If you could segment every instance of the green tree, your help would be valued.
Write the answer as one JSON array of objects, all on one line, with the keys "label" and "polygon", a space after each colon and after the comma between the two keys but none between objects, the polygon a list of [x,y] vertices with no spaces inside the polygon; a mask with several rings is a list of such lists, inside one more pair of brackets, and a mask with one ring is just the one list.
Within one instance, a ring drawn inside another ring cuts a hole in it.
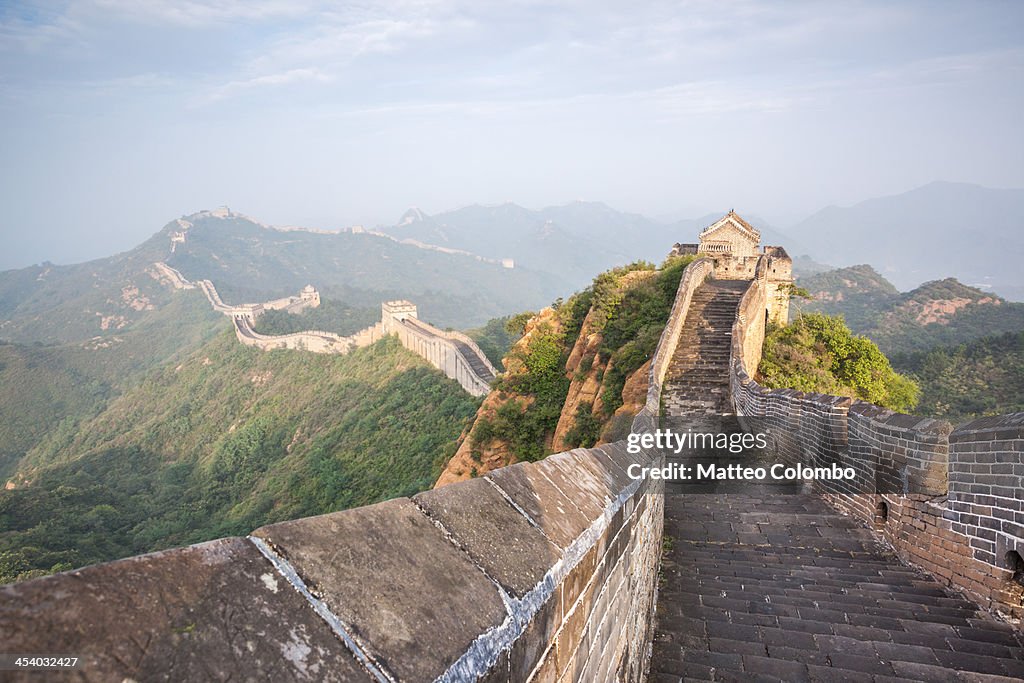
[{"label": "green tree", "polygon": [[802,315],[789,325],[769,327],[766,334],[762,360],[758,370],[760,381],[769,388],[791,387],[800,390],[851,396],[897,411],[909,411],[916,405],[920,393],[915,381],[896,372],[886,357],[870,339],[853,334],[841,318],[813,313]]}]

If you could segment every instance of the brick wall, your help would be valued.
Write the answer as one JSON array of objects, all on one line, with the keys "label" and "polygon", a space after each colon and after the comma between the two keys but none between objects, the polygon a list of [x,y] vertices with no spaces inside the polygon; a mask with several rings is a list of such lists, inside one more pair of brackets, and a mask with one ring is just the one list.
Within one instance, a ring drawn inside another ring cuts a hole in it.
[{"label": "brick wall", "polygon": [[1024,618],[1024,610],[1020,609],[1024,594],[1021,575],[1015,576],[1012,553],[1024,558],[1024,413],[982,418],[958,427],[949,437],[950,455],[948,509],[942,514],[953,534],[969,537],[971,549],[968,554],[972,562],[994,567],[999,571],[970,576],[976,585],[978,592],[996,604],[1013,604],[1018,608],[1016,616]]},{"label": "brick wall", "polygon": [[1015,571],[1016,553],[1024,556],[1024,413],[985,418],[954,428],[948,422],[897,413],[850,398],[805,393],[790,389],[766,390],[749,375],[759,363],[764,334],[763,315],[767,290],[755,279],[741,301],[733,331],[730,388],[736,411],[743,416],[760,418],[758,426],[768,425],[776,458],[790,464],[851,467],[857,472],[853,482],[816,482],[818,488],[832,505],[863,520],[902,557],[992,609],[1024,619],[1024,587]]}]

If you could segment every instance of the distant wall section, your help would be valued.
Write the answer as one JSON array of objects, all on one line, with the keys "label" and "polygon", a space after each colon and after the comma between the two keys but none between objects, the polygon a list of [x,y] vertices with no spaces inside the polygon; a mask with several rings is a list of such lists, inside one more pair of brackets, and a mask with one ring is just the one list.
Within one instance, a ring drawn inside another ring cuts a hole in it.
[{"label": "distant wall section", "polygon": [[[417,306],[411,302],[403,300],[389,301],[382,304],[381,322],[346,337],[329,332],[312,330],[283,335],[263,335],[254,330],[253,323],[265,310],[282,310],[292,313],[321,305],[319,293],[310,285],[302,289],[299,295],[256,304],[229,305],[224,303],[211,280],[200,280],[196,284],[205,294],[214,310],[232,318],[237,338],[242,344],[263,350],[288,349],[322,353],[345,354],[356,348],[365,347],[388,335],[396,335],[404,346],[425,359],[457,382],[471,395],[483,396],[489,393],[491,383],[498,373],[483,352],[471,338],[459,332],[441,330],[418,319]],[[155,266],[159,275],[168,280],[177,288],[193,287],[177,270],[158,262]]]},{"label": "distant wall section", "polygon": [[490,384],[497,375],[497,371],[472,339],[461,333],[441,330],[418,319],[417,307],[412,303],[404,300],[386,302],[382,303],[382,325],[384,333],[397,335],[403,345],[421,356],[448,376],[456,380],[469,393],[475,396],[483,396],[490,392]]}]

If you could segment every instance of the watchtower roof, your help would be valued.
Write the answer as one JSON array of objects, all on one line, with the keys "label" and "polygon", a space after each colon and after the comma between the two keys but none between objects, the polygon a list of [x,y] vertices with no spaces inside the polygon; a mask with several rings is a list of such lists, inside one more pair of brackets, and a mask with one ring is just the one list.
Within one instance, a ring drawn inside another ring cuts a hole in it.
[{"label": "watchtower roof", "polygon": [[727,225],[732,225],[743,234],[756,243],[760,243],[761,237],[760,232],[736,213],[734,210],[730,210],[725,216],[703,230],[699,235],[702,240]]}]

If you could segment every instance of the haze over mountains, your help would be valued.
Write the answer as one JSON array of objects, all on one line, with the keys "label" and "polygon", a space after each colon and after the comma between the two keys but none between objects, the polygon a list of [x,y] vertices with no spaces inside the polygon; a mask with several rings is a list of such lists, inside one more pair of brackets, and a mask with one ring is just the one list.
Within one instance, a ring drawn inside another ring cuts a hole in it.
[{"label": "haze over mountains", "polygon": [[[443,324],[476,325],[494,316],[540,306],[586,285],[595,272],[640,259],[660,262],[675,242],[694,242],[702,229],[719,218],[731,206],[694,218],[665,223],[636,213],[619,211],[600,202],[576,202],[534,210],[511,203],[489,206],[473,205],[432,215],[411,208],[393,225],[376,228],[397,241],[350,231],[276,230],[237,214],[215,220],[201,211],[191,238],[170,258],[187,274],[215,279],[233,297],[254,298],[267,294],[285,295],[310,282],[355,306],[375,307],[382,298],[401,296],[420,299],[429,317]],[[796,261],[797,274],[812,274],[828,263],[832,268],[869,263],[903,292],[928,281],[950,277],[1013,300],[1024,300],[1024,275],[1016,263],[1024,248],[1024,189],[990,189],[962,183],[935,182],[905,193],[868,200],[849,207],[828,207],[789,227],[775,227],[744,207],[733,207],[762,231],[762,243],[784,245]],[[141,270],[167,250],[171,234],[182,229],[173,221],[162,232],[129,252],[89,263],[57,268],[50,264],[0,273],[0,321],[33,310],[35,296],[52,299],[47,305],[77,307],[97,290],[89,281],[92,272],[121,268]],[[51,297],[62,281],[74,290],[74,295]],[[501,259],[513,259],[515,268],[501,268]],[[0,338],[20,338],[1,328]],[[461,254],[422,248],[430,245]]]},{"label": "haze over mountains", "polygon": [[[675,242],[696,242],[698,232],[719,218],[726,211],[666,224],[638,214],[618,211],[600,202],[577,201],[568,204],[532,210],[510,203],[493,206],[474,205],[430,216],[417,209],[409,209],[394,226],[381,226],[380,230],[395,237],[471,252],[493,259],[511,258],[518,265],[558,275],[573,289],[584,286],[596,272],[641,259],[661,263]],[[750,217],[761,230],[763,238],[769,244],[786,243],[786,237],[755,217]]]},{"label": "haze over mountains", "polygon": [[905,193],[865,201],[850,207],[827,207],[787,230],[815,259],[839,266],[869,263],[901,290],[908,290],[926,281],[954,276],[966,284],[981,287],[1013,300],[1024,300],[1024,277],[1019,262],[1024,250],[1024,189],[994,189],[963,183],[935,182]]},{"label": "haze over mountains", "polygon": [[[1024,300],[1024,278],[1017,264],[1017,256],[1024,253],[1024,189],[1001,190],[960,183],[936,182],[901,194],[864,201],[851,207],[827,207],[789,228],[777,228],[740,207],[735,209],[761,230],[763,244],[783,244],[794,258],[808,255],[816,262],[842,266],[870,263],[901,290],[909,290],[927,281],[951,277],[1014,300]],[[664,224],[638,214],[621,212],[598,202],[577,202],[533,211],[510,203],[494,206],[475,205],[430,216],[412,208],[397,224],[379,229],[396,237],[464,250],[492,258],[512,258],[524,266],[560,275],[573,284],[590,273],[639,258],[660,261],[674,242],[695,242],[698,233],[728,209],[691,219]]]},{"label": "haze over mountains", "polygon": [[171,297],[152,264],[162,261],[181,271],[188,280],[211,279],[228,303],[257,302],[294,294],[305,284],[314,284],[326,298],[363,308],[379,309],[381,301],[403,297],[417,302],[424,317],[439,324],[465,327],[480,324],[493,317],[540,306],[565,293],[563,278],[519,267],[511,270],[469,255],[450,254],[403,244],[383,236],[348,232],[326,234],[308,231],[271,229],[239,214],[219,211],[198,213],[171,222],[145,242],[131,251],[94,261],[67,266],[45,264],[0,273],[0,339],[21,342],[67,342],[126,333],[138,322],[158,316]]}]

